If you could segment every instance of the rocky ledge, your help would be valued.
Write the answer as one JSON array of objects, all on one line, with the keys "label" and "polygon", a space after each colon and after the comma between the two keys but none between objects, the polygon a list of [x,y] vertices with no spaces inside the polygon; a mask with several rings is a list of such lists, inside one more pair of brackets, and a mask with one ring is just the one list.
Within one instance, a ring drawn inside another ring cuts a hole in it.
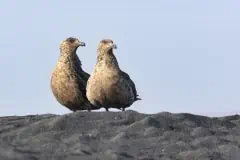
[{"label": "rocky ledge", "polygon": [[155,114],[143,114],[130,110],[123,112],[79,112],[63,115],[38,115],[2,117],[0,117],[0,160],[77,160],[81,159],[88,160],[130,160],[134,159],[143,160],[240,160],[240,116],[236,115],[223,117],[213,118],[183,113],[179,114],[174,114],[166,112]]}]

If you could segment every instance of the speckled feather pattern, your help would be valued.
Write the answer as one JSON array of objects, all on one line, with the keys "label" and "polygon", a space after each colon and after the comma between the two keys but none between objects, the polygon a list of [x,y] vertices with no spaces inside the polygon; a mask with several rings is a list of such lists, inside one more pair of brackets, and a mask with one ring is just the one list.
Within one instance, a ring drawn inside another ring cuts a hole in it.
[{"label": "speckled feather pattern", "polygon": [[73,111],[82,110],[86,110],[90,107],[93,108],[93,107],[88,100],[86,96],[86,87],[87,81],[90,75],[84,71],[83,70],[81,66],[81,62],[78,57],[76,53],[77,48],[72,47],[67,44],[69,43],[62,43],[60,47],[60,56],[59,58],[52,74],[51,81],[51,88],[54,95],[57,101],[64,106]]},{"label": "speckled feather pattern", "polygon": [[89,101],[93,104],[102,107],[106,108],[107,111],[109,107],[110,108],[115,108],[119,109],[123,108],[124,109],[132,105],[134,101],[139,100],[137,97],[137,93],[135,85],[128,74],[122,71],[119,66],[118,62],[112,50],[106,48],[105,43],[101,43],[98,47],[98,51],[97,62],[91,75],[88,81],[87,88],[87,96]]}]

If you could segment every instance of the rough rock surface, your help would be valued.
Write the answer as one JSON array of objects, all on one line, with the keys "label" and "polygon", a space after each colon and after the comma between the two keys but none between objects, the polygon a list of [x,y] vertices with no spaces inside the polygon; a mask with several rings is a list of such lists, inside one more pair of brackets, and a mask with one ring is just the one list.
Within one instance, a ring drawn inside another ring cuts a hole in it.
[{"label": "rough rock surface", "polygon": [[165,112],[150,115],[138,113],[130,110],[125,112],[79,112],[63,115],[41,115],[2,117],[0,119],[0,160],[77,160],[81,159],[88,160],[129,160],[133,159],[144,160],[240,160],[240,116],[238,115],[216,118],[212,118],[201,116],[182,113],[183,114],[173,114]]}]

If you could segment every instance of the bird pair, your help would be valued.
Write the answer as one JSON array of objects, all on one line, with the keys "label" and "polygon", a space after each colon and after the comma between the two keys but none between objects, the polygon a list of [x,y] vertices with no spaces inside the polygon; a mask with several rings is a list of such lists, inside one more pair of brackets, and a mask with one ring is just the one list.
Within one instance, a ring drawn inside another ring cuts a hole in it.
[{"label": "bird pair", "polygon": [[97,51],[97,61],[93,70],[92,74],[90,75],[83,70],[81,62],[76,53],[77,49],[81,46],[85,46],[85,43],[76,38],[70,37],[60,42],[60,56],[51,77],[51,87],[53,94],[58,102],[72,111],[83,110],[87,110],[89,111],[105,108],[107,112],[109,108],[113,108],[120,109],[123,111],[128,107],[132,105],[135,101],[139,100],[136,88],[134,83],[131,79],[129,75],[120,69],[119,65],[115,56],[112,50],[117,48],[113,41],[109,39],[105,39],[101,40],[98,46]]}]

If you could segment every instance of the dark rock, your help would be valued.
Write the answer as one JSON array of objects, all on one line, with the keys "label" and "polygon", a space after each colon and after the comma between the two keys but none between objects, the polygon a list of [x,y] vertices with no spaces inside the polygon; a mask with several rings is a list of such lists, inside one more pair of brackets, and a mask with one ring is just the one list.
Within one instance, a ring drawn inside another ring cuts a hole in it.
[{"label": "dark rock", "polygon": [[37,115],[2,117],[0,119],[0,159],[7,160],[75,160],[79,159],[96,160],[131,160],[135,159],[142,160],[191,160],[195,159],[204,160],[240,160],[240,116],[236,115],[217,118],[213,118],[183,113],[181,114],[173,114],[166,112],[155,114],[141,114],[130,110],[123,112],[79,112],[63,115]]}]

